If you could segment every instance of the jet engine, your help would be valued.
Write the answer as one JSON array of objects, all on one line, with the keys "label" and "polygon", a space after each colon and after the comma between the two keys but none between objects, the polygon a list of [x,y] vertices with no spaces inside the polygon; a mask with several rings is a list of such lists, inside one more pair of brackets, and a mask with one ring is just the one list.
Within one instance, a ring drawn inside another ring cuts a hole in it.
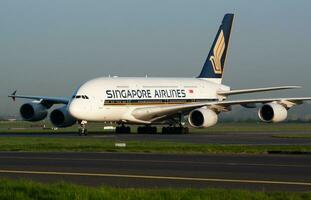
[{"label": "jet engine", "polygon": [[71,126],[76,123],[76,119],[71,116],[68,111],[67,106],[66,106],[53,110],[50,114],[50,119],[52,123],[54,126],[62,128],[63,127],[67,127]]},{"label": "jet engine", "polygon": [[46,117],[48,113],[47,108],[43,105],[39,103],[36,103],[32,102],[30,103],[26,103],[21,106],[20,110],[20,114],[23,119],[23,120],[28,121],[38,121],[42,120]]},{"label": "jet engine", "polygon": [[258,114],[259,118],[264,122],[279,122],[284,121],[287,117],[287,109],[283,106],[279,104],[275,103],[267,103],[269,104],[265,104],[259,109]]},{"label": "jet engine", "polygon": [[205,108],[198,108],[200,109],[196,109],[190,112],[188,119],[189,122],[192,127],[199,128],[205,128],[210,127],[216,124],[218,120],[218,115],[212,110]]}]

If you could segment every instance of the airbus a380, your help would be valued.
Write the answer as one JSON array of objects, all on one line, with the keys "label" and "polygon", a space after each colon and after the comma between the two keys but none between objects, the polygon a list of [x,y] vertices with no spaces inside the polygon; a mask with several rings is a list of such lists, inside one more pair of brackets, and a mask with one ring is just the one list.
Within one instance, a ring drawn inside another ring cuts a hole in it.
[{"label": "airbus a380", "polygon": [[307,100],[311,100],[311,97],[287,98],[254,99],[232,100],[225,100],[228,96],[233,95],[257,92],[299,88],[296,86],[288,86],[248,89],[232,90],[227,86],[222,83],[225,62],[229,44],[234,14],[226,14],[220,26],[207,58],[199,75],[195,78],[157,78],[143,77],[139,78],[135,77],[131,78],[119,77],[103,77],[90,80],[81,85],[73,94],[70,98],[16,95],[16,91],[10,95],[13,99],[18,98],[31,99],[32,101],[22,105],[20,109],[20,113],[23,119],[27,121],[39,121],[45,119],[48,114],[48,110],[55,104],[64,104],[64,106],[53,110],[50,114],[50,119],[53,125],[57,127],[66,127],[71,126],[77,123],[80,125],[79,134],[87,134],[86,126],[87,122],[110,122],[118,124],[116,128],[116,133],[131,133],[130,124],[142,125],[138,128],[138,132],[157,132],[156,125],[163,125],[162,132],[167,133],[176,132],[180,133],[185,132],[189,129],[183,126],[182,119],[186,116],[191,127],[198,128],[207,128],[216,124],[218,120],[218,113],[230,111],[233,105],[240,105],[249,108],[253,108],[259,105],[258,115],[261,120],[265,122],[280,122],[286,119],[288,109]]}]

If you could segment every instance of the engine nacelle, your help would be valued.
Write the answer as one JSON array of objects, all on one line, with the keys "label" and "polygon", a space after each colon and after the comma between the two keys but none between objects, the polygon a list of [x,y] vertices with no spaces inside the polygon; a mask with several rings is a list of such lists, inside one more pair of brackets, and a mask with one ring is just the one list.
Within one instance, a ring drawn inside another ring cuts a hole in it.
[{"label": "engine nacelle", "polygon": [[60,128],[64,127],[68,127],[74,125],[76,123],[76,119],[71,116],[68,111],[67,106],[66,106],[53,110],[50,114],[50,119],[53,125]]},{"label": "engine nacelle", "polygon": [[287,117],[287,109],[283,106],[279,104],[275,103],[267,103],[269,104],[265,104],[259,109],[258,114],[259,118],[264,122],[279,122],[284,121]]},{"label": "engine nacelle", "polygon": [[212,110],[205,108],[198,108],[200,109],[196,109],[190,112],[188,119],[189,122],[192,127],[199,128],[205,128],[210,127],[216,124],[218,120],[218,115]]},{"label": "engine nacelle", "polygon": [[39,103],[35,103],[31,102],[32,103],[26,103],[21,106],[20,110],[20,114],[23,119],[23,120],[28,121],[38,121],[42,120],[46,117],[48,113],[47,108],[43,105]]}]

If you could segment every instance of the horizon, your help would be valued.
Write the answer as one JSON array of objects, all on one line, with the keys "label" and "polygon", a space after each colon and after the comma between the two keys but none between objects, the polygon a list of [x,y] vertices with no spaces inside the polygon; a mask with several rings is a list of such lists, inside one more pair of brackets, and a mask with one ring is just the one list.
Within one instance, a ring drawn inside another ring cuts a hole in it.
[{"label": "horizon", "polygon": [[25,2],[16,2],[5,0],[0,3],[0,23],[3,29],[0,39],[0,64],[2,71],[0,75],[0,109],[2,113],[17,115],[19,106],[26,101],[20,100],[14,103],[7,96],[17,89],[19,94],[57,96],[70,96],[77,86],[91,78],[111,75],[126,76],[139,76],[160,77],[171,75],[170,77],[194,77],[199,74],[221,21],[224,14],[228,12],[234,13],[235,17],[224,77],[224,84],[236,89],[285,85],[302,85],[302,89],[237,96],[233,99],[283,96],[311,96],[310,88],[311,82],[309,78],[310,70],[308,57],[311,45],[310,35],[311,29],[308,25],[311,14],[307,8],[311,6],[311,2],[306,0],[297,2],[288,1],[276,2],[271,2],[267,0],[259,2],[236,1],[232,2],[220,1],[215,2],[197,1],[192,2],[175,0],[158,2],[138,0],[133,2],[113,1],[103,2],[75,0],[46,2],[37,1]]}]

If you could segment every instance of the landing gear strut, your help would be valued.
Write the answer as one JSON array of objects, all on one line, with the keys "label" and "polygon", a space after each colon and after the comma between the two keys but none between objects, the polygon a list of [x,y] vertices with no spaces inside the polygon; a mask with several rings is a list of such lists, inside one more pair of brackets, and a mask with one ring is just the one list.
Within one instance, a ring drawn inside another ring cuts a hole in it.
[{"label": "landing gear strut", "polygon": [[187,134],[189,133],[189,129],[188,127],[184,127],[182,122],[183,118],[183,116],[181,112],[178,116],[178,120],[175,120],[174,126],[173,127],[171,123],[169,127],[163,127],[162,130],[162,134]]},{"label": "landing gear strut", "polygon": [[82,135],[87,135],[87,131],[86,124],[87,126],[87,121],[82,120],[82,121],[79,122],[80,127],[79,128],[79,133],[80,137]]}]

